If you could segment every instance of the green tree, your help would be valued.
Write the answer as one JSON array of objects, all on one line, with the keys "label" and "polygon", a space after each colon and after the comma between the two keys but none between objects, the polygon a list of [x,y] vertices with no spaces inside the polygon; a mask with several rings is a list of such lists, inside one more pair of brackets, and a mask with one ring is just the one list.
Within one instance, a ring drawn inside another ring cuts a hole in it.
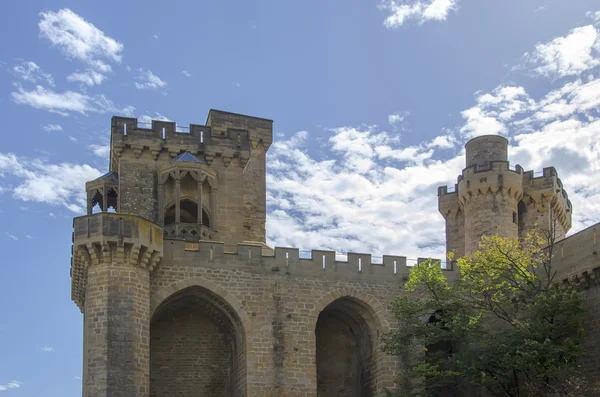
[{"label": "green tree", "polygon": [[401,390],[389,396],[462,396],[485,390],[487,395],[519,397],[530,396],[586,396],[586,383],[576,376],[578,355],[583,334],[582,302],[575,286],[570,283],[555,283],[551,260],[553,243],[537,235],[530,235],[518,241],[496,237],[483,237],[478,251],[472,256],[458,259],[459,277],[448,281],[438,262],[428,261],[413,267],[403,295],[395,300],[391,308],[400,325],[398,329],[383,336],[384,351],[390,354],[402,356],[406,367],[398,383]]}]

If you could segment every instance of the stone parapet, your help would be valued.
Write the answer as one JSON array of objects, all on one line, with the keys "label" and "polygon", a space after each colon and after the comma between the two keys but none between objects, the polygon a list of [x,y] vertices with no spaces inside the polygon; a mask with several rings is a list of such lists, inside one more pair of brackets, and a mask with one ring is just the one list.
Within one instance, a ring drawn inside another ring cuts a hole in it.
[{"label": "stone parapet", "polygon": [[251,156],[251,148],[263,144],[265,152],[272,142],[272,121],[265,119],[219,111],[210,110],[206,125],[190,124],[187,132],[177,131],[176,122],[157,120],[152,120],[150,128],[140,127],[137,118],[118,117],[114,116],[111,122],[111,171],[118,171],[118,160],[125,149],[131,149],[136,158],[140,158],[144,152],[149,152],[156,161],[162,152],[167,152],[171,158],[185,151],[201,158],[210,165],[218,155],[228,165],[233,158],[239,158],[245,164]]},{"label": "stone parapet", "polygon": [[[237,244],[237,250],[233,252],[228,252],[223,243],[210,241],[190,242],[168,239],[165,248],[163,263],[198,263],[201,267],[211,268],[241,270],[264,274],[269,274],[286,276],[317,277],[329,280],[361,280],[373,282],[390,280],[396,278],[401,281],[408,277],[411,266],[428,258],[418,258],[414,263],[403,256],[384,255],[379,263],[374,263],[371,254],[359,253],[347,253],[345,261],[336,259],[336,251],[320,250],[311,250],[310,258],[301,258],[299,248],[276,247],[272,250],[266,250],[262,244]],[[449,267],[445,271],[451,279],[458,270]]]},{"label": "stone parapet", "polygon": [[552,210],[564,233],[570,230],[572,222],[572,205],[555,168],[551,167],[543,168],[542,175],[537,177],[533,171],[524,171],[518,164],[515,168],[523,174],[523,192],[525,197],[528,197],[538,211],[544,212]]},{"label": "stone parapet", "polygon": [[466,206],[474,199],[479,196],[483,196],[487,194],[495,195],[499,193],[507,197],[511,197],[515,200],[519,200],[523,194],[522,181],[522,174],[517,171],[510,169],[508,161],[494,161],[483,167],[476,165],[464,169],[458,183],[458,190],[459,200],[462,206]]},{"label": "stone parapet", "polygon": [[438,209],[441,215],[446,219],[450,216],[455,216],[460,208],[458,197],[458,185],[456,184],[451,192],[447,186],[442,186],[438,187]]},{"label": "stone parapet", "polygon": [[84,310],[88,273],[88,267],[104,264],[117,264],[121,266],[129,265],[140,268],[151,270],[158,264],[162,256],[163,248],[163,228],[156,224],[140,217],[114,213],[100,213],[91,215],[74,218],[73,223],[74,229],[71,268],[72,290],[72,298],[81,310]]}]

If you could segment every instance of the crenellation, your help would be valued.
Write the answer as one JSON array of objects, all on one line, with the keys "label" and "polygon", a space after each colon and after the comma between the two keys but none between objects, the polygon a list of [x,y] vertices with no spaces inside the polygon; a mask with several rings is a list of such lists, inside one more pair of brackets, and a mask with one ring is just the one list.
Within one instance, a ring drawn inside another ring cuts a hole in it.
[{"label": "crenellation", "polygon": [[[184,241],[167,239],[166,244],[163,263],[182,260],[192,263],[200,263],[204,266],[220,268],[223,266],[261,273],[275,271],[275,269],[285,275],[291,276],[298,275],[323,277],[336,279],[340,276],[349,275],[373,278],[379,278],[383,281],[395,276],[408,276],[410,267],[405,256],[384,255],[381,263],[373,263],[371,254],[361,253],[346,253],[346,260],[337,260],[335,251],[323,250],[311,250],[311,255],[307,258],[300,257],[298,248],[276,247],[272,253],[264,254],[262,245],[242,243],[237,245],[237,249],[233,251],[227,250],[222,242],[200,241],[192,247],[186,246]],[[430,258],[417,258],[417,264]],[[453,272],[452,266],[443,271]]]}]

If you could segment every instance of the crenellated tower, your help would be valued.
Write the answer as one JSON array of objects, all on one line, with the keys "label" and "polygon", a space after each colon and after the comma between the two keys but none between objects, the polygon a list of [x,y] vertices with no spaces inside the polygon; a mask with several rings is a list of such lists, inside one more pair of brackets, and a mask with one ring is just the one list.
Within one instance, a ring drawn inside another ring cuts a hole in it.
[{"label": "crenellated tower", "polygon": [[101,211],[111,207],[118,212],[142,217],[165,227],[165,236],[199,240],[223,241],[229,248],[245,241],[265,243],[266,201],[266,153],[272,141],[272,121],[265,119],[219,111],[210,110],[206,125],[189,125],[189,132],[178,132],[174,122],[152,120],[151,128],[142,128],[135,118],[113,117],[111,125],[110,172],[87,184],[89,215],[97,204]]},{"label": "crenellated tower", "polygon": [[[143,397],[149,396],[150,368],[151,281],[158,263],[165,263],[163,239],[188,245],[208,241],[212,253],[214,243],[225,252],[238,251],[238,244],[253,243],[260,251],[265,243],[266,197],[265,155],[272,141],[272,120],[210,110],[206,125],[190,125],[189,132],[178,132],[174,122],[152,120],[151,128],[143,128],[135,118],[113,117],[111,127],[110,168],[108,173],[86,184],[87,198],[87,215],[73,219],[74,228],[71,270],[72,298],[84,314],[83,397],[120,396]],[[184,255],[184,247],[176,255]]]},{"label": "crenellated tower", "polygon": [[454,252],[456,257],[469,255],[476,251],[482,235],[497,235],[507,238],[517,238],[527,232],[537,230],[549,230],[553,228],[557,239],[562,239],[571,226],[571,204],[554,167],[544,168],[542,175],[535,175],[533,171],[524,172],[523,168],[518,165],[511,169],[508,159],[508,139],[497,135],[485,135],[473,139],[466,143],[466,167],[459,176],[453,192],[445,186],[438,188],[438,200],[439,210],[446,220],[446,230],[447,252]]}]

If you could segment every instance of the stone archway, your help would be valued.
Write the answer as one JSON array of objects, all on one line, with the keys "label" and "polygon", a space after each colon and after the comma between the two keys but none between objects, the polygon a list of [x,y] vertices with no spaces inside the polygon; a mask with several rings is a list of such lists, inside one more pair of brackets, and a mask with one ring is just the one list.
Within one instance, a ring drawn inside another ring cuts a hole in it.
[{"label": "stone archway", "polygon": [[[218,294],[219,287],[211,283],[201,282],[197,283],[188,281],[174,292],[172,287],[157,294],[151,304],[152,316],[150,327],[150,397],[176,396],[246,397],[246,338],[244,325],[247,319],[240,306],[234,306],[237,300],[227,293]],[[161,299],[169,289],[173,293]]]},{"label": "stone archway", "polygon": [[382,364],[388,359],[379,350],[380,333],[389,331],[388,322],[379,317],[383,311],[381,305],[372,297],[356,291],[343,289],[329,293],[320,299],[317,308],[315,324],[315,352],[317,397],[374,397],[381,390]]}]

